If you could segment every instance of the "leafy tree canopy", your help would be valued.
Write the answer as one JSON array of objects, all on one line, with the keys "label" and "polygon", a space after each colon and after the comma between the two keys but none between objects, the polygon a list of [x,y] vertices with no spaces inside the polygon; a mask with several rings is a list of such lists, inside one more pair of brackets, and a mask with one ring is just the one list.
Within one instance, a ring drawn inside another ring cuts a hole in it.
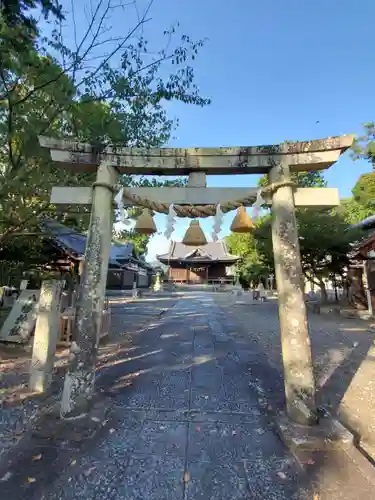
[{"label": "leafy tree canopy", "polygon": [[0,24],[6,26],[13,28],[20,26],[24,29],[24,33],[27,32],[37,34],[37,21],[34,15],[29,11],[35,11],[39,9],[46,20],[50,14],[51,14],[60,20],[64,19],[61,6],[58,1],[54,0],[2,0],[0,6]]},{"label": "leafy tree canopy", "polygon": [[369,122],[364,125],[364,133],[356,139],[352,148],[354,156],[354,158],[368,160],[371,164],[374,169],[375,163],[375,122]]},{"label": "leafy tree canopy", "polygon": [[[165,145],[178,122],[169,118],[164,105],[168,101],[178,100],[184,103],[202,106],[209,104],[209,99],[202,97],[194,83],[194,72],[188,61],[196,58],[203,41],[194,41],[183,33],[179,38],[177,26],[164,32],[166,43],[164,48],[149,47],[142,34],[148,11],[141,15],[136,26],[121,37],[109,36],[107,28],[110,14],[119,6],[112,0],[108,0],[104,13],[100,11],[101,1],[97,0],[97,11],[93,2],[87,12],[93,12],[87,26],[74,27],[82,38],[65,45],[59,20],[55,19],[50,37],[35,36],[27,39],[21,51],[13,42],[21,33],[26,34],[27,28],[20,24],[1,25],[0,50],[0,185],[0,249],[4,247],[16,233],[36,231],[39,215],[46,214],[56,217],[56,208],[48,202],[53,185],[92,185],[93,175],[70,172],[62,166],[57,167],[52,164],[48,152],[39,147],[38,136],[69,137],[100,144],[116,143],[121,145],[155,147]],[[71,206],[67,213],[59,214],[60,219],[79,228],[87,228],[88,210]],[[122,176],[122,185],[163,185],[164,181]],[[173,179],[166,185],[177,184]]]},{"label": "leafy tree canopy", "polygon": [[[348,253],[350,249],[350,245],[356,238],[352,231],[347,231],[347,224],[341,214],[332,211],[311,209],[299,209],[296,214],[301,256],[302,269],[305,276],[320,286],[324,287],[323,279],[327,278],[332,274],[342,274],[343,270],[348,264]],[[271,218],[268,218],[256,231],[255,236],[258,242],[258,249],[265,262],[271,265],[273,261],[273,255],[271,229]]]},{"label": "leafy tree canopy", "polygon": [[347,198],[341,200],[341,205],[334,210],[339,213],[340,213],[347,224],[355,224],[361,221],[369,216],[374,214],[374,209],[370,206],[363,205],[355,200],[354,198]]},{"label": "leafy tree canopy", "polygon": [[[324,287],[323,279],[335,274],[341,274],[344,268],[348,263],[347,255],[354,237],[352,232],[347,231],[348,220],[345,216],[349,210],[349,206],[335,210],[323,210],[298,208],[296,212],[297,224],[300,240],[301,259],[303,271],[306,277],[312,280],[320,286]],[[238,251],[242,258],[240,266],[242,273],[265,275],[269,274],[274,268],[274,261],[271,229],[272,215],[269,213],[257,221],[254,235],[230,235],[228,239],[229,245],[234,251]],[[296,183],[302,187],[323,187],[327,185],[322,172],[311,171],[292,175]],[[263,176],[259,183],[262,187],[268,184],[267,176]]]},{"label": "leafy tree canopy", "polygon": [[369,216],[374,215],[375,209],[375,171],[370,173],[361,175],[352,190],[353,197],[341,200],[341,205],[334,210],[341,214],[347,224],[356,224]]},{"label": "leafy tree canopy", "polygon": [[[296,172],[291,174],[292,179],[298,186],[303,187],[326,187],[327,183],[321,171],[310,171],[308,172]],[[263,176],[262,176],[258,183],[259,187],[264,187],[268,185],[269,182],[267,173]]]},{"label": "leafy tree canopy", "polygon": [[[241,279],[244,283],[249,284],[253,282],[257,282],[261,278],[267,277],[273,269],[273,260],[271,261],[265,259],[263,254],[258,251],[257,242],[254,232],[246,234],[232,233],[226,237],[226,242],[231,253],[240,257],[240,261],[237,265],[239,274]],[[267,217],[260,218],[257,222],[258,227],[261,227],[270,216],[265,216]]]},{"label": "leafy tree canopy", "polygon": [[373,172],[361,175],[352,190],[354,200],[362,206],[375,209],[375,171]]}]

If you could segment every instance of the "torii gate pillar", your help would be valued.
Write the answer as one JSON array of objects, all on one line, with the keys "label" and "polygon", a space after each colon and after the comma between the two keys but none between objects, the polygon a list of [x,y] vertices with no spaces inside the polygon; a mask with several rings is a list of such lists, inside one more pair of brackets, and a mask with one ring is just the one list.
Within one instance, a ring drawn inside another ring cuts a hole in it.
[{"label": "torii gate pillar", "polygon": [[[93,393],[95,377],[96,356],[101,325],[101,314],[104,305],[110,248],[112,236],[112,215],[113,193],[116,182],[116,169],[105,162],[101,162],[98,168],[96,181],[93,186],[92,208],[80,285],[77,300],[77,304],[74,328],[74,336],[70,352],[70,363],[66,374],[60,410],[61,418],[74,418],[84,416],[89,409]],[[75,339],[79,339],[79,343],[75,343]]]},{"label": "torii gate pillar", "polygon": [[[272,237],[278,298],[279,315],[285,390],[287,412],[290,418],[301,425],[310,425],[317,421],[315,398],[315,385],[306,308],[302,284],[303,279],[293,193],[291,186],[277,188],[272,197]],[[290,180],[290,171],[288,163],[280,159],[271,169],[269,173],[269,182],[274,183]]]}]

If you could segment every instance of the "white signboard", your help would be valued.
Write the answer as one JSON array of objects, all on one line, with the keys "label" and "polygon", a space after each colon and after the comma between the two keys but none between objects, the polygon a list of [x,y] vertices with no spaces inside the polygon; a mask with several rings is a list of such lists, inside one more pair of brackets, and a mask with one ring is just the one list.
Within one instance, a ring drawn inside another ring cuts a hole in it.
[{"label": "white signboard", "polygon": [[18,299],[14,303],[12,308],[0,331],[0,341],[20,343],[26,343],[29,339],[35,327],[37,312],[37,307],[40,291],[38,290],[23,290]]}]

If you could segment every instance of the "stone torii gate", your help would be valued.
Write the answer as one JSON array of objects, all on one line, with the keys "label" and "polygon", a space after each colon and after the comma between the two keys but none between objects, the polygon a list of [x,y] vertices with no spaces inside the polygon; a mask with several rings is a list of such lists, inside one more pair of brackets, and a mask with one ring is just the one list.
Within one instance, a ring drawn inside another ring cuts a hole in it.
[{"label": "stone torii gate", "polygon": [[269,191],[272,208],[272,236],[279,303],[279,311],[287,412],[290,418],[297,423],[310,425],[317,421],[315,398],[315,387],[306,309],[302,286],[302,272],[295,214],[295,207],[332,207],[340,204],[338,190],[334,188],[296,188],[291,181],[291,172],[319,170],[327,169],[337,161],[342,153],[353,144],[353,135],[342,136],[303,142],[286,142],[281,145],[225,148],[117,148],[109,145],[100,151],[89,144],[40,137],[41,146],[49,149],[54,163],[75,171],[96,172],[98,176],[92,187],[53,187],[50,203],[58,205],[91,205],[91,216],[75,321],[75,340],[71,349],[71,362],[66,376],[61,406],[61,417],[74,418],[87,413],[94,388],[96,355],[100,328],[100,313],[103,307],[113,220],[113,198],[118,176],[123,174],[166,175],[189,175],[189,186],[181,188],[130,188],[125,191],[124,206],[136,205],[134,200],[145,199],[164,204],[197,205],[214,205],[227,201],[241,200],[241,204],[252,205],[259,188],[206,188],[206,174],[269,174]]}]

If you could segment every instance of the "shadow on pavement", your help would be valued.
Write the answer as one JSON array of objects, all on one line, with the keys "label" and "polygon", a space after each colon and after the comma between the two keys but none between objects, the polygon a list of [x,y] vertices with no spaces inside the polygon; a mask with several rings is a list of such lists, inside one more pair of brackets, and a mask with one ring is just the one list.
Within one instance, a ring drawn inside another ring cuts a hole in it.
[{"label": "shadow on pavement", "polygon": [[[283,384],[280,372],[271,364],[258,343],[249,340],[247,333],[235,332],[235,326],[208,296],[202,295],[187,301],[182,299],[170,310],[120,343],[115,353],[103,350],[98,369],[97,392],[110,401],[111,415],[96,438],[81,443],[49,441],[32,438],[8,467],[13,475],[1,484],[3,498],[47,500],[82,498],[87,500],[101,498],[111,499],[186,500],[204,499],[237,500],[263,499],[272,500],[318,500],[340,498],[355,499],[359,491],[370,499],[373,493],[359,471],[353,472],[342,454],[309,454],[298,461],[274,434],[271,415],[283,404]],[[124,307],[124,317],[117,313],[113,323],[119,339],[123,332],[121,327],[129,317]],[[341,471],[352,479],[343,485]],[[4,476],[8,470],[2,469],[0,476]]]}]

